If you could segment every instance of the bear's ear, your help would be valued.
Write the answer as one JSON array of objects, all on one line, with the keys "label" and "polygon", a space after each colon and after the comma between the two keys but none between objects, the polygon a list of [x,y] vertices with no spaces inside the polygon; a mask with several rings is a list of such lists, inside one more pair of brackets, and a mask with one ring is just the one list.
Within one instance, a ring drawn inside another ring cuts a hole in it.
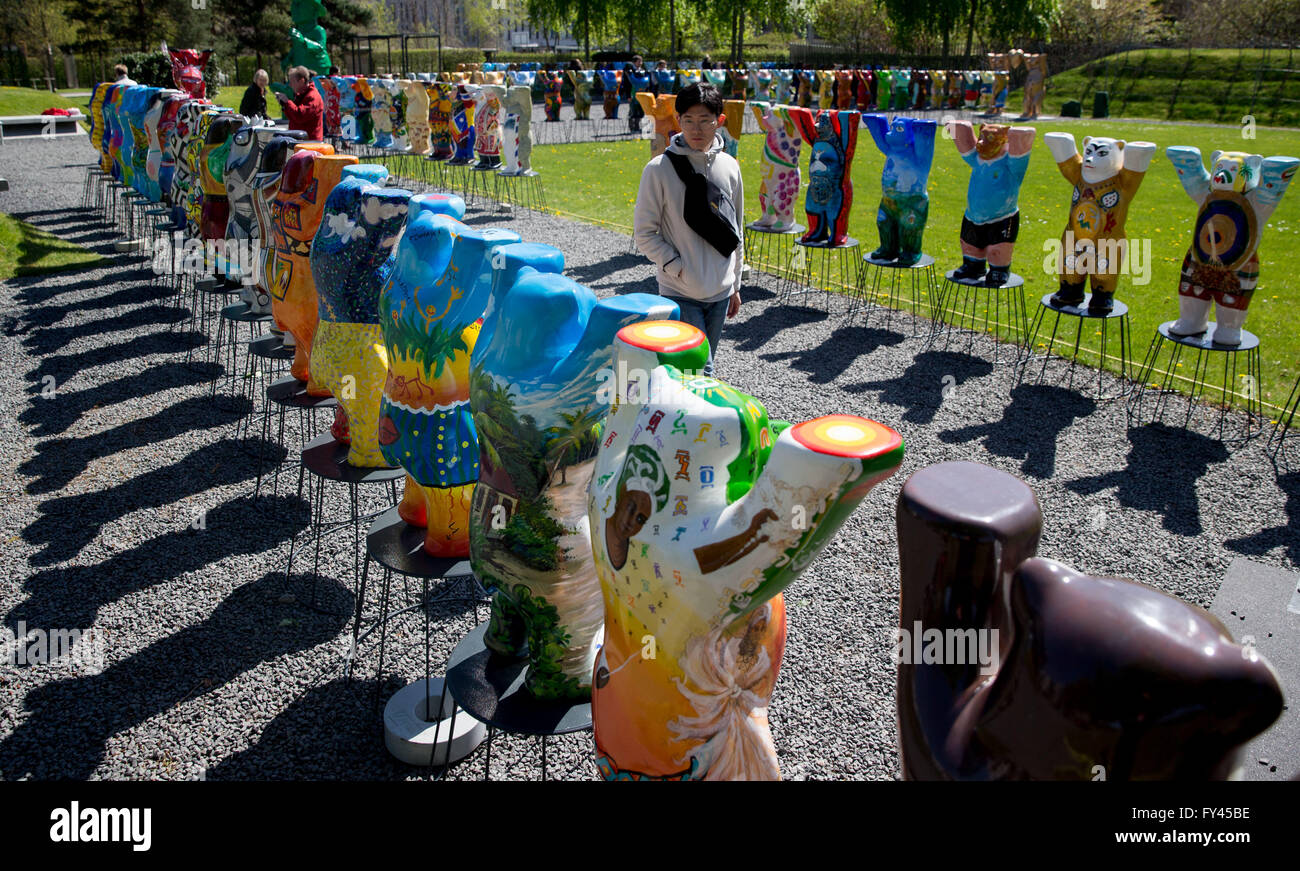
[{"label": "bear's ear", "polygon": [[1082,148],[1086,149],[1089,143],[1094,138],[1089,135],[1085,135],[1082,140]]},{"label": "bear's ear", "polygon": [[1218,161],[1221,155],[1225,153],[1223,150],[1215,150],[1210,157],[1210,162],[1211,166],[1215,165]]},{"label": "bear's ear", "polygon": [[1125,140],[1115,140],[1115,146],[1118,150],[1122,150],[1124,148],[1126,143]]},{"label": "bear's ear", "polygon": [[1259,181],[1263,159],[1262,155],[1256,154],[1251,154],[1246,157],[1245,164],[1251,171],[1251,179],[1255,182]]}]

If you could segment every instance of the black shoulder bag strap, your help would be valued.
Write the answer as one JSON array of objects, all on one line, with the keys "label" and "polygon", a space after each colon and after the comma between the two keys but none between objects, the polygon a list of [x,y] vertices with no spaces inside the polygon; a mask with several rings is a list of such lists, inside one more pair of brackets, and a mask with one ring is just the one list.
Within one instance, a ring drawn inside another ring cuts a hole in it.
[{"label": "black shoulder bag strap", "polygon": [[662,152],[686,187],[682,213],[686,224],[724,257],[730,257],[739,244],[739,239],[731,221],[719,213],[719,205],[723,198],[721,191],[702,174],[695,171],[688,157],[669,151]]}]

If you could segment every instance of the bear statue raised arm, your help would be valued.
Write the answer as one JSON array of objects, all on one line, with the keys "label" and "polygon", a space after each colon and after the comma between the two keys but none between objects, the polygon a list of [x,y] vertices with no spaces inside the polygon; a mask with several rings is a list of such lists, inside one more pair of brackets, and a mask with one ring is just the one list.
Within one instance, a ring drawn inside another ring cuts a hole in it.
[{"label": "bear statue raised arm", "polygon": [[708,359],[708,343],[700,329],[679,322],[659,321],[624,327],[614,345],[619,394],[603,429],[588,499],[593,554],[604,598],[605,633],[593,684],[593,717],[598,767],[607,779],[775,780],[781,775],[766,716],[785,644],[785,611],[781,592],[814,560],[870,489],[897,471],[904,454],[902,438],[886,426],[852,415],[832,415],[794,425],[770,420],[758,400],[698,371]]}]

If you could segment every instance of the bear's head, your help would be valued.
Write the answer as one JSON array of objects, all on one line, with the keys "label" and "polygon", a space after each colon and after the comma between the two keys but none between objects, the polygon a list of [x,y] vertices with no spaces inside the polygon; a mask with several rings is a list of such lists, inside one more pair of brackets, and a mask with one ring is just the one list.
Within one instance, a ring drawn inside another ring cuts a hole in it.
[{"label": "bear's head", "polygon": [[981,124],[979,136],[977,143],[977,150],[980,157],[985,160],[992,160],[1007,152],[1009,126],[1004,124]]},{"label": "bear's head", "polygon": [[1105,137],[1095,137],[1085,136],[1083,140],[1083,158],[1082,177],[1085,182],[1092,184],[1104,181],[1118,174],[1123,167],[1123,149],[1126,141]]},{"label": "bear's head", "polygon": [[1263,158],[1258,154],[1250,154],[1242,152],[1230,152],[1216,150],[1211,156],[1211,187],[1216,190],[1232,191],[1243,194],[1253,190],[1258,186]]}]

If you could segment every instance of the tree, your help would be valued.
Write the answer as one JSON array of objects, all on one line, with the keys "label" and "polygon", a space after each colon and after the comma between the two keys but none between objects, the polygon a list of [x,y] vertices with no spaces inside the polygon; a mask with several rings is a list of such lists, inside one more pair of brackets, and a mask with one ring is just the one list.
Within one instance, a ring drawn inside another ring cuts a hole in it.
[{"label": "tree", "polygon": [[598,35],[604,32],[612,10],[612,0],[526,0],[529,19],[550,29],[561,31],[571,29],[575,35],[582,34],[585,57],[590,58],[590,46],[593,27]]},{"label": "tree", "polygon": [[292,23],[289,12],[289,0],[210,0],[214,8],[213,33],[229,41],[234,54],[255,53],[259,67],[263,65],[262,56],[277,57],[285,53],[288,33]]},{"label": "tree", "polygon": [[848,49],[857,55],[887,52],[893,47],[893,24],[886,14],[880,0],[815,0],[811,10],[812,23],[816,33],[834,44]]}]

